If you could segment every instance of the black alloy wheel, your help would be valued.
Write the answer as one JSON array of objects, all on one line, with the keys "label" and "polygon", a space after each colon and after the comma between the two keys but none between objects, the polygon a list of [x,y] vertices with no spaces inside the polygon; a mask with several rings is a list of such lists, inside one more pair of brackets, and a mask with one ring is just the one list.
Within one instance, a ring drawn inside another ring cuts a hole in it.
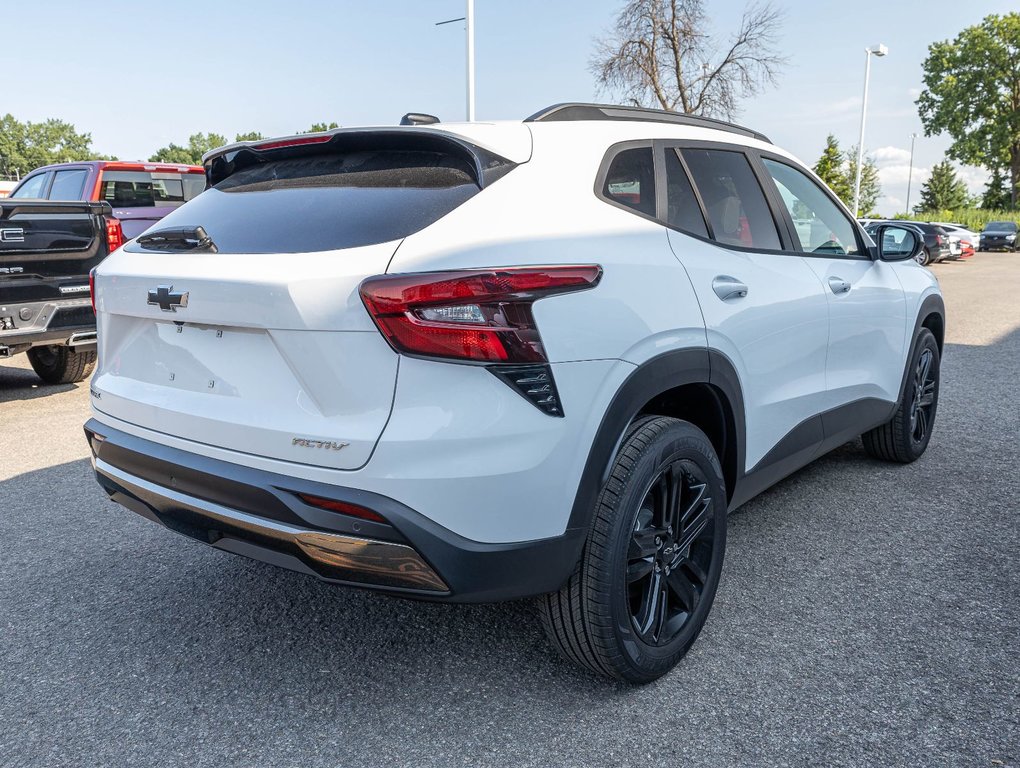
[{"label": "black alloy wheel", "polygon": [[913,395],[911,403],[910,424],[911,436],[914,442],[918,444],[923,443],[928,436],[928,432],[933,421],[932,413],[935,401],[934,353],[931,349],[923,349],[914,372],[913,383]]},{"label": "black alloy wheel", "polygon": [[696,464],[689,460],[679,460],[664,468],[648,490],[637,515],[628,554],[627,579],[631,621],[635,632],[647,645],[664,646],[676,637],[697,608],[707,583],[713,556],[712,499],[708,491],[708,482]]}]

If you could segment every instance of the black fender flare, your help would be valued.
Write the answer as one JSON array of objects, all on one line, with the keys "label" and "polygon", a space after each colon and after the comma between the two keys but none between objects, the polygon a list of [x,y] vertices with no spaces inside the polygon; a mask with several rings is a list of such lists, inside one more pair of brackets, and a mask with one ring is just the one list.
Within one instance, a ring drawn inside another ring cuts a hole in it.
[{"label": "black fender flare", "polygon": [[[945,307],[943,297],[938,294],[933,294],[926,297],[921,303],[914,322],[913,332],[910,341],[908,352],[905,359],[903,373],[896,403],[902,402],[906,386],[910,376],[910,362],[913,358],[917,345],[919,333],[925,320],[934,313],[940,317],[944,336],[945,326]],[[941,356],[944,346],[944,339],[937,339]]]},{"label": "black fender flare", "polygon": [[567,526],[568,532],[588,532],[597,499],[606,482],[629,425],[644,405],[663,392],[688,384],[708,384],[716,388],[728,402],[730,420],[726,432],[733,445],[728,448],[733,451],[736,478],[741,478],[744,469],[745,432],[744,400],[736,370],[728,358],[720,352],[706,348],[685,348],[662,353],[639,365],[628,377],[617,391],[605,413],[589,450]]}]

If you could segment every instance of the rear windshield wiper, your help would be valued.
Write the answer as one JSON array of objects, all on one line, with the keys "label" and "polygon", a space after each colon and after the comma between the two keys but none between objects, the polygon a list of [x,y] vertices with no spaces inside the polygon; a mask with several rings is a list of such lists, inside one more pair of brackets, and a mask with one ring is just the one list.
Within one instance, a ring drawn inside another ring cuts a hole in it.
[{"label": "rear windshield wiper", "polygon": [[200,226],[163,229],[155,232],[145,233],[137,238],[137,243],[148,250],[169,251],[205,251],[214,253],[218,250],[210,235]]}]

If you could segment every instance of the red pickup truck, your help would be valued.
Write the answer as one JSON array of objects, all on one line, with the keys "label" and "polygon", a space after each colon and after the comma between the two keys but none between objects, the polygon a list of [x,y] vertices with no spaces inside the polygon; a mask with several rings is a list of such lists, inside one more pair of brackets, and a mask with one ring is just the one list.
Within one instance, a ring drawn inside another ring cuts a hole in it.
[{"label": "red pickup truck", "polygon": [[120,221],[125,241],[136,237],[169,213],[204,190],[206,183],[203,167],[195,166],[155,163],[109,161],[85,161],[50,165],[39,168],[27,175],[10,194],[11,198],[69,201],[93,201],[109,203],[113,210],[113,217]]}]

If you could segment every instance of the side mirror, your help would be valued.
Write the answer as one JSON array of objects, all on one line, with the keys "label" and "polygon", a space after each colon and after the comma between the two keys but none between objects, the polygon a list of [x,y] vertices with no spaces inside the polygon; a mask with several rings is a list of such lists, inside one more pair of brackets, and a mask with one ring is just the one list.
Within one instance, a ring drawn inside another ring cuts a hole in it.
[{"label": "side mirror", "polygon": [[875,236],[879,258],[885,261],[894,262],[917,258],[924,246],[923,238],[913,230],[895,225],[884,225],[878,228]]}]

